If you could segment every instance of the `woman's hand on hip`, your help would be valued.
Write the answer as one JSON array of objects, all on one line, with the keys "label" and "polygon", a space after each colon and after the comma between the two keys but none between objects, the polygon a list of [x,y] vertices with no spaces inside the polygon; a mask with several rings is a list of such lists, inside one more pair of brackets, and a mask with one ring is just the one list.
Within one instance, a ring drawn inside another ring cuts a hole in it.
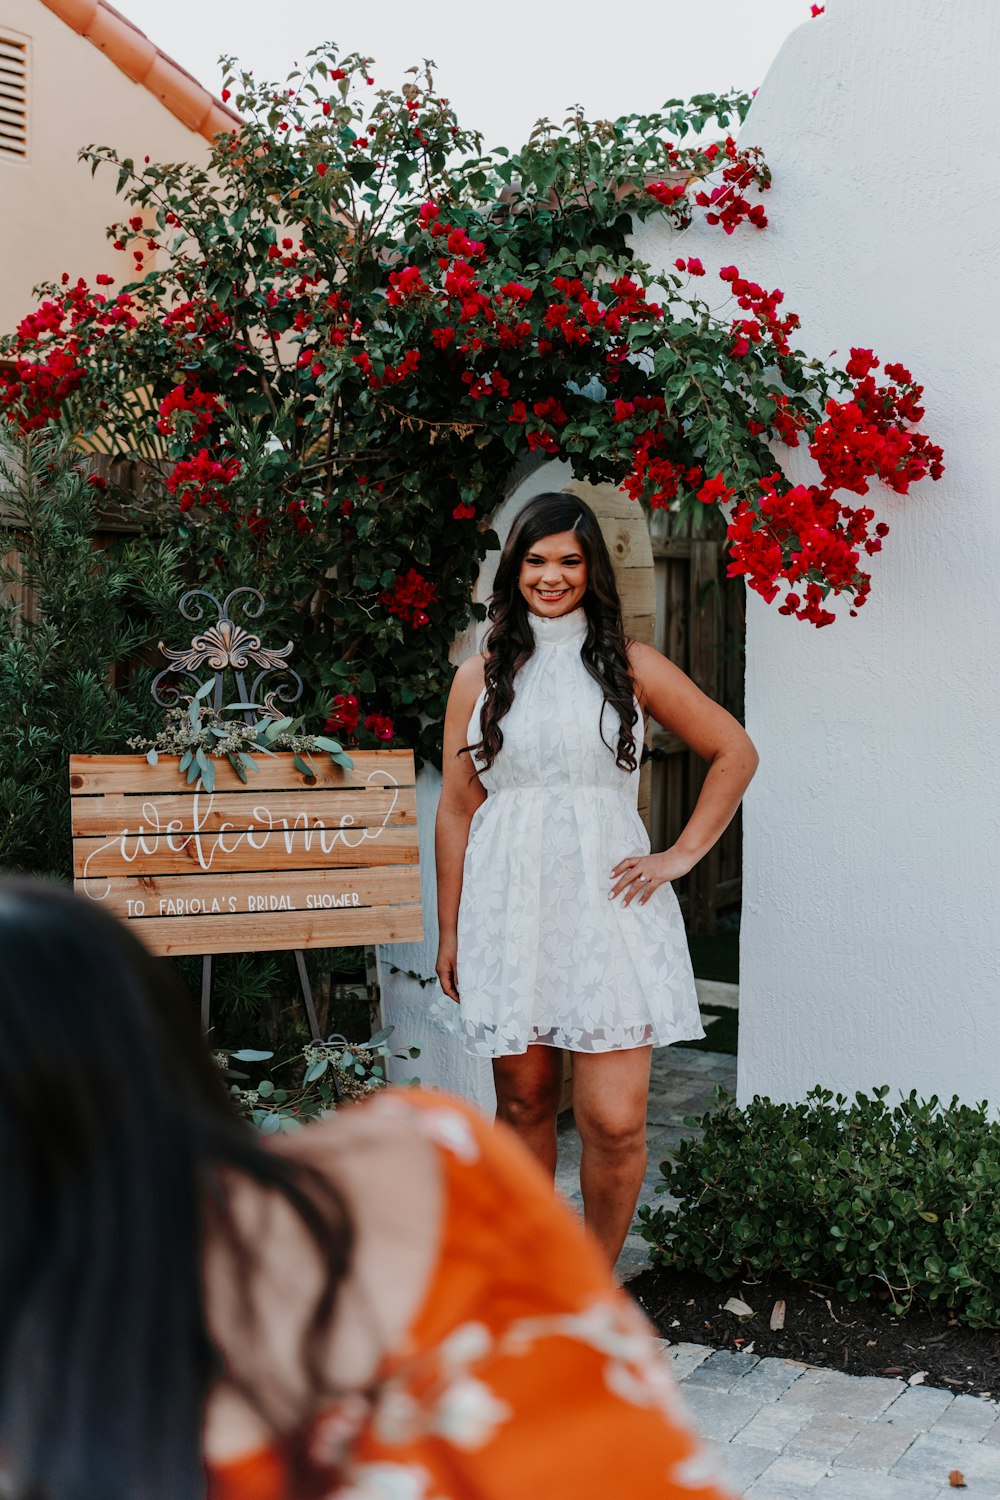
[{"label": "woman's hand on hip", "polygon": [[640,905],[646,904],[654,892],[664,884],[680,878],[689,872],[696,861],[674,848],[659,853],[627,857],[616,864],[611,872],[612,887],[608,897],[613,900],[623,896],[622,905],[627,906],[637,899]]},{"label": "woman's hand on hip", "polygon": [[436,965],[436,971],[442,990],[454,1003],[459,1003],[459,993],[457,985],[457,940],[451,937],[440,939]]}]

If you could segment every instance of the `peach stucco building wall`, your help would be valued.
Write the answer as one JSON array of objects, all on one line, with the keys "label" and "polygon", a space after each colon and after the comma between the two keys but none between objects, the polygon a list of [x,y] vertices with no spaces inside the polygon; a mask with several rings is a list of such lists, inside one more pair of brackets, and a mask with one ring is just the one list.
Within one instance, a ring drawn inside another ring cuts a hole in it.
[{"label": "peach stucco building wall", "polygon": [[[117,172],[103,168],[92,179],[89,166],[76,160],[81,145],[108,145],[140,162],[146,154],[156,160],[206,162],[211,148],[205,136],[176,117],[147,84],[134,81],[112,59],[39,0],[0,0],[0,35],[27,40],[27,154],[21,159],[0,152],[0,332],[8,333],[33,305],[32,287],[43,280],[56,279],[64,272],[92,280],[101,271],[115,276],[119,284],[131,276],[130,256],[114,250],[105,233],[108,223],[126,216],[126,204],[115,193]],[[132,32],[140,63],[142,46],[152,51],[154,68],[172,68],[139,32]]]}]

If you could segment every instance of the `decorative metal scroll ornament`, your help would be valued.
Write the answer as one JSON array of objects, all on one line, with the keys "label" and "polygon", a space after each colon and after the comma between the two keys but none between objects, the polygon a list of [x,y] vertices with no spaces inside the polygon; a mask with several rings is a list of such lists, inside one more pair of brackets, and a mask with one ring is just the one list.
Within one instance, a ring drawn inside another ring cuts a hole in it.
[{"label": "decorative metal scroll ornament", "polygon": [[[178,706],[190,696],[208,696],[203,690],[212,682],[211,706],[218,713],[223,707],[226,673],[231,673],[243,717],[249,725],[262,717],[284,718],[284,706],[299,701],[304,684],[287,660],[293,649],[292,641],[280,648],[264,647],[259,635],[232,618],[231,607],[238,596],[247,596],[237,606],[244,619],[254,621],[262,615],[266,603],[260,592],[246,585],[232,590],[222,602],[205,588],[194,588],[183,595],[178,606],[180,614],[189,621],[199,622],[206,618],[206,607],[201,601],[208,600],[217,612],[217,619],[193,637],[189,646],[178,651],[159,643],[160,651],[171,663],[155,677],[150,691],[154,701],[165,709]],[[194,686],[190,695],[183,692],[174,679],[179,675],[187,677]],[[258,694],[271,677],[277,679],[258,702]],[[247,678],[252,667],[259,669],[248,688]]]}]

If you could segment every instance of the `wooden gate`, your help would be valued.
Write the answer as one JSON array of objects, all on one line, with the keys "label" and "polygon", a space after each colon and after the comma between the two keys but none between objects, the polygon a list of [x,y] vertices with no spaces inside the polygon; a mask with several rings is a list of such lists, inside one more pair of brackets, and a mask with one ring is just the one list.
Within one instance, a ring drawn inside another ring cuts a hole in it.
[{"label": "wooden gate", "polygon": [[[724,528],[714,509],[706,508],[704,514],[683,518],[661,509],[650,514],[650,533],[656,582],[656,619],[654,644],[705,692],[743,722],[744,682],[745,596],[741,580],[725,579]],[[650,739],[652,750],[650,831],[653,850],[665,849],[677,839],[693,808],[707,770],[704,762],[674,735],[654,726]],[[690,934],[713,934],[719,915],[738,908],[741,897],[741,817],[739,811],[715,848],[675,887]]]}]

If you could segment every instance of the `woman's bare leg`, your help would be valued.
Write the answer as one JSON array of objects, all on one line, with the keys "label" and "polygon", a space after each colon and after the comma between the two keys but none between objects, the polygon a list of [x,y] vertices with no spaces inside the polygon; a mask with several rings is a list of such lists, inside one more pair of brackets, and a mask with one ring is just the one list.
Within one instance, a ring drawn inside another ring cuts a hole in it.
[{"label": "woman's bare leg", "polygon": [[493,1067],[497,1098],[497,1117],[512,1127],[548,1172],[554,1176],[557,1156],[557,1116],[563,1076],[563,1054],[561,1049],[534,1044],[523,1054],[494,1058]]},{"label": "woman's bare leg", "polygon": [[640,1048],[600,1053],[573,1053],[573,1113],[582,1142],[581,1183],[586,1223],[598,1239],[613,1267],[629,1229],[646,1169],[646,1120],[652,1048]]}]

